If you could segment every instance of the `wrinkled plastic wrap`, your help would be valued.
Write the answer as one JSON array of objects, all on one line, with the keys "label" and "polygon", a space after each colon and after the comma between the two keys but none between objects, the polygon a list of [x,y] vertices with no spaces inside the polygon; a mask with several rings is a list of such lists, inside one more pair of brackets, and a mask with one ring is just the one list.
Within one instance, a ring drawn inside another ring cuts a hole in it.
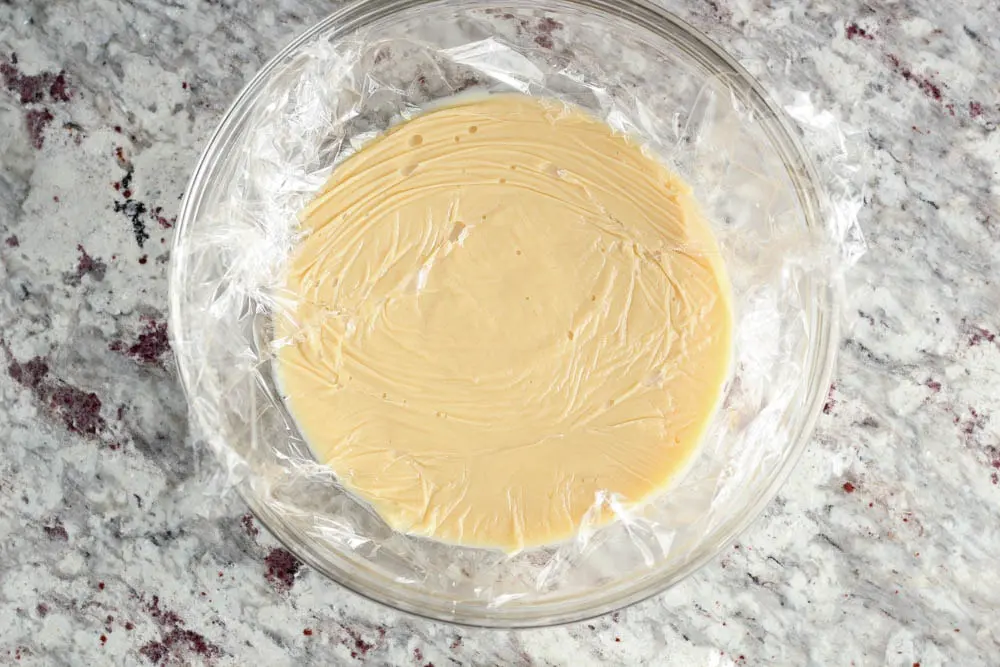
[{"label": "wrinkled plastic wrap", "polygon": [[[241,96],[207,151],[187,195],[173,254],[171,301],[174,346],[198,435],[222,461],[218,489],[237,488],[266,525],[303,560],[361,593],[417,613],[472,623],[527,625],[579,618],[624,604],[676,581],[706,560],[751,520],[775,491],[806,442],[827,390],[836,343],[840,276],[865,248],[856,223],[861,178],[850,140],[828,112],[814,108],[805,94],[792,96],[786,111],[799,125],[781,119],[728,60],[673,23],[641,28],[645,16],[601,16],[578,3],[546,3],[554,10],[544,14],[527,3],[496,11],[461,2],[411,7],[389,18],[366,17],[361,10],[320,25],[275,59]],[[734,361],[720,406],[689,466],[664,492],[642,506],[622,507],[613,496],[594,499],[615,511],[613,522],[585,524],[574,540],[512,552],[455,546],[393,531],[368,507],[342,488],[333,469],[317,462],[281,400],[274,376],[274,318],[289,306],[281,292],[286,264],[297,237],[298,216],[343,160],[389,127],[457,94],[513,91],[553,98],[584,108],[633,138],[691,185],[720,245],[732,290]]]}]

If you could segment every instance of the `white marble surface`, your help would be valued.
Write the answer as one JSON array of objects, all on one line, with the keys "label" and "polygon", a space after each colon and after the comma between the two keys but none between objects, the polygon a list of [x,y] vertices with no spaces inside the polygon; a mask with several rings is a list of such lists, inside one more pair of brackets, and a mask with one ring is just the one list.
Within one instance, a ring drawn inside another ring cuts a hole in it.
[{"label": "white marble surface", "polygon": [[1000,10],[989,0],[900,0],[885,4],[722,0],[671,2],[672,7],[768,77],[769,85],[809,89],[867,135],[876,173],[864,219],[870,250],[853,276],[849,313],[854,324],[843,344],[834,389],[809,450],[780,495],[735,547],[668,593],[611,616],[564,627],[526,632],[476,631],[418,620],[366,601],[290,562],[234,497],[222,502],[205,498],[189,447],[184,405],[164,338],[167,250],[181,194],[204,141],[239,88],[278,48],[337,4],[316,0],[84,0],[61,2],[0,2],[0,425],[0,570],[0,664],[169,664],[622,665],[1000,665],[1000,361],[1000,203],[997,187],[1000,164]]}]

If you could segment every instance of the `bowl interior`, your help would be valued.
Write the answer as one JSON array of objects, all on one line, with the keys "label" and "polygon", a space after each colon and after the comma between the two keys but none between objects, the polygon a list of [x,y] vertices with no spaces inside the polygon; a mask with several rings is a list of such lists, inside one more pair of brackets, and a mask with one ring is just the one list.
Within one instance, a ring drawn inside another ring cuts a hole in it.
[{"label": "bowl interior", "polygon": [[[575,620],[611,610],[662,590],[705,562],[751,521],[773,494],[806,442],[830,376],[835,305],[828,285],[809,270],[811,255],[818,251],[823,198],[800,147],[749,75],[694,30],[645,2],[576,1],[506,2],[400,0],[355,4],[323,21],[280,53],[243,91],[209,145],[188,189],[175,239],[171,279],[172,336],[183,381],[199,433],[218,454],[228,477],[265,525],[298,556],[323,573],[366,596],[414,613],[473,625],[530,626]],[[553,97],[581,106],[642,141],[648,150],[690,182],[717,236],[733,288],[734,370],[708,434],[685,474],[652,503],[604,527],[586,529],[572,542],[510,554],[449,545],[393,532],[377,515],[340,487],[332,471],[315,463],[278,395],[271,372],[274,344],[271,322],[284,307],[276,287],[296,234],[296,214],[324,183],[336,164],[388,126],[456,93],[505,91]]]}]

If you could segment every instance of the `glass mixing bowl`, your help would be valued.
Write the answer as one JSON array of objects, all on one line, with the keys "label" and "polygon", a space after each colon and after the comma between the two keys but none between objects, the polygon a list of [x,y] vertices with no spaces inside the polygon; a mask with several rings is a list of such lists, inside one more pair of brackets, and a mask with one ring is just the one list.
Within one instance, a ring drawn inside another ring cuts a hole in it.
[{"label": "glass mixing bowl", "polygon": [[[829,202],[799,141],[757,83],[732,58],[694,29],[645,0],[386,0],[348,5],[298,38],[265,66],[238,97],[201,157],[182,206],[172,252],[170,308],[172,342],[197,434],[218,455],[226,482],[237,489],[260,521],[304,563],[361,595],[414,614],[471,625],[519,628],[573,621],[614,610],[664,590],[707,562],[754,519],[777,490],[806,445],[828,386],[836,346],[837,298],[821,262]],[[321,186],[337,162],[388,125],[438,100],[471,89],[555,96],[585,108],[632,135],[691,184],[718,238],[732,284],[734,312],[734,365],[709,432],[686,472],[647,507],[565,543],[511,554],[455,546],[393,532],[374,512],[341,488],[332,472],[315,462],[279,397],[271,374],[272,326],[281,266],[294,241],[295,214]]]}]

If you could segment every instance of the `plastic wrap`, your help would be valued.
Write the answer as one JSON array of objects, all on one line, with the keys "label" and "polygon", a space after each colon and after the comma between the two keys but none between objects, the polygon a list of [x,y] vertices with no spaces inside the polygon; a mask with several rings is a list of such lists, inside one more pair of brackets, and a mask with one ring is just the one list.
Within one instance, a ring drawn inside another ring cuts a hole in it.
[{"label": "plastic wrap", "polygon": [[[857,161],[833,117],[798,95],[786,111],[802,126],[793,128],[733,62],[679,24],[638,3],[622,16],[597,2],[514,3],[503,9],[478,9],[479,3],[401,2],[370,14],[356,7],[330,19],[285,49],[244,91],[210,145],[188,191],[173,252],[171,307],[173,343],[198,434],[222,462],[218,488],[237,488],[268,528],[303,560],[360,593],[416,613],[476,624],[529,625],[578,618],[622,605],[673,583],[702,563],[746,525],[772,495],[805,444],[828,387],[837,338],[837,302],[841,274],[865,248],[855,220],[861,204]],[[274,318],[290,307],[282,288],[287,261],[297,239],[299,214],[343,160],[386,129],[460,93],[484,94],[513,91],[560,100],[587,110],[637,141],[690,184],[716,235],[732,287],[734,362],[719,408],[688,468],[648,504],[624,506],[611,494],[598,494],[594,507],[610,507],[614,520],[587,522],[570,541],[512,552],[456,546],[391,530],[374,511],[342,488],[333,469],[316,462],[280,397],[274,377]]]}]

